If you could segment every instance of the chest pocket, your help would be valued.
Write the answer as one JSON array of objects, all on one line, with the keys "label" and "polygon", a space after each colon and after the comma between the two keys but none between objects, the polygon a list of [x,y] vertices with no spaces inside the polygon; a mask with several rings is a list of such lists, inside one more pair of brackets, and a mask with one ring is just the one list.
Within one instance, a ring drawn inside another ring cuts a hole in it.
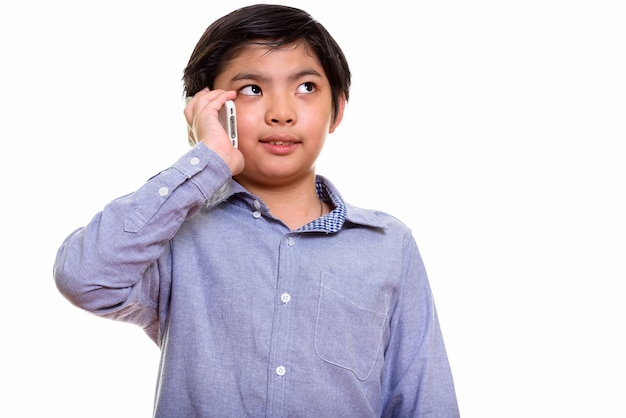
[{"label": "chest pocket", "polygon": [[318,356],[324,361],[339,367],[351,370],[359,380],[366,380],[371,373],[378,358],[382,356],[382,336],[387,323],[390,297],[379,289],[366,286],[353,278],[339,278],[326,274],[321,277],[319,303],[316,322],[315,339],[315,348]]}]

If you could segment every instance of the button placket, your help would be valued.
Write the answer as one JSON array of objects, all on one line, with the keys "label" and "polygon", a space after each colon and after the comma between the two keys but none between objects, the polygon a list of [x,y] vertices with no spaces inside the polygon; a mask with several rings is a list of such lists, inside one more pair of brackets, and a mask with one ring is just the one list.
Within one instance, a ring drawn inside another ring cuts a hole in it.
[{"label": "button placket", "polygon": [[262,214],[261,210],[260,212],[261,204],[258,200],[254,200],[253,202],[253,206],[255,210],[253,211],[252,215],[255,219],[259,219],[262,215]]},{"label": "button placket", "polygon": [[290,292],[293,288],[293,282],[298,273],[299,264],[294,252],[296,248],[296,238],[289,232],[282,237],[280,245],[278,275],[276,283],[275,304],[272,331],[272,344],[270,358],[271,366],[268,371],[274,379],[268,401],[268,406],[271,416],[282,416],[283,401],[289,382],[286,372],[290,372],[289,346],[292,340],[292,335],[294,299]]}]

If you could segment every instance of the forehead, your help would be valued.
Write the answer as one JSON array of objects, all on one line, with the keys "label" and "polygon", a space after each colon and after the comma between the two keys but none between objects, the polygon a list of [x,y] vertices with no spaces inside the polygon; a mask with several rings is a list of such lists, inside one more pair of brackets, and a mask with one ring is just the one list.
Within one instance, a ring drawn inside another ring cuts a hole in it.
[{"label": "forehead", "polygon": [[269,45],[263,42],[255,42],[253,41],[241,47],[227,62],[224,68],[224,73],[237,67],[260,68],[266,66],[275,70],[279,70],[286,66],[296,66],[300,65],[313,66],[321,68],[321,63],[311,47],[306,42],[300,42],[277,46]]}]

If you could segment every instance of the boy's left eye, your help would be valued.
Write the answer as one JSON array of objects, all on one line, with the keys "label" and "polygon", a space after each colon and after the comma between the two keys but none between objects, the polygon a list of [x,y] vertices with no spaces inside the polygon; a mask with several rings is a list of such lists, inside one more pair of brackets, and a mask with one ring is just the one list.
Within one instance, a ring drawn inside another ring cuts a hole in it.
[{"label": "boy's left eye", "polygon": [[310,82],[306,82],[299,85],[297,89],[298,93],[302,93],[306,94],[311,93],[315,91],[315,86],[314,84]]}]

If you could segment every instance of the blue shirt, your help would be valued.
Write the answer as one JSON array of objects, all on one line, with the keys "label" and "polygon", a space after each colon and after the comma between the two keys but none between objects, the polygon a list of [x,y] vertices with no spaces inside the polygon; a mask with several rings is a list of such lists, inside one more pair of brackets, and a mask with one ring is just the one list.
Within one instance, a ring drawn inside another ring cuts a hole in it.
[{"label": "blue shirt", "polygon": [[161,354],[154,413],[155,417],[455,417],[459,416],[453,381],[426,272],[410,229],[393,217],[382,212],[360,209],[344,202],[335,187],[325,178],[317,176],[318,194],[335,208],[331,213],[295,231],[273,216],[263,201],[235,182],[223,160],[200,143],[169,168],[151,178],[135,192],[112,201],[85,226],[72,233],[60,247],[53,269],[58,289],[75,305],[100,316],[137,324],[160,346]]}]

